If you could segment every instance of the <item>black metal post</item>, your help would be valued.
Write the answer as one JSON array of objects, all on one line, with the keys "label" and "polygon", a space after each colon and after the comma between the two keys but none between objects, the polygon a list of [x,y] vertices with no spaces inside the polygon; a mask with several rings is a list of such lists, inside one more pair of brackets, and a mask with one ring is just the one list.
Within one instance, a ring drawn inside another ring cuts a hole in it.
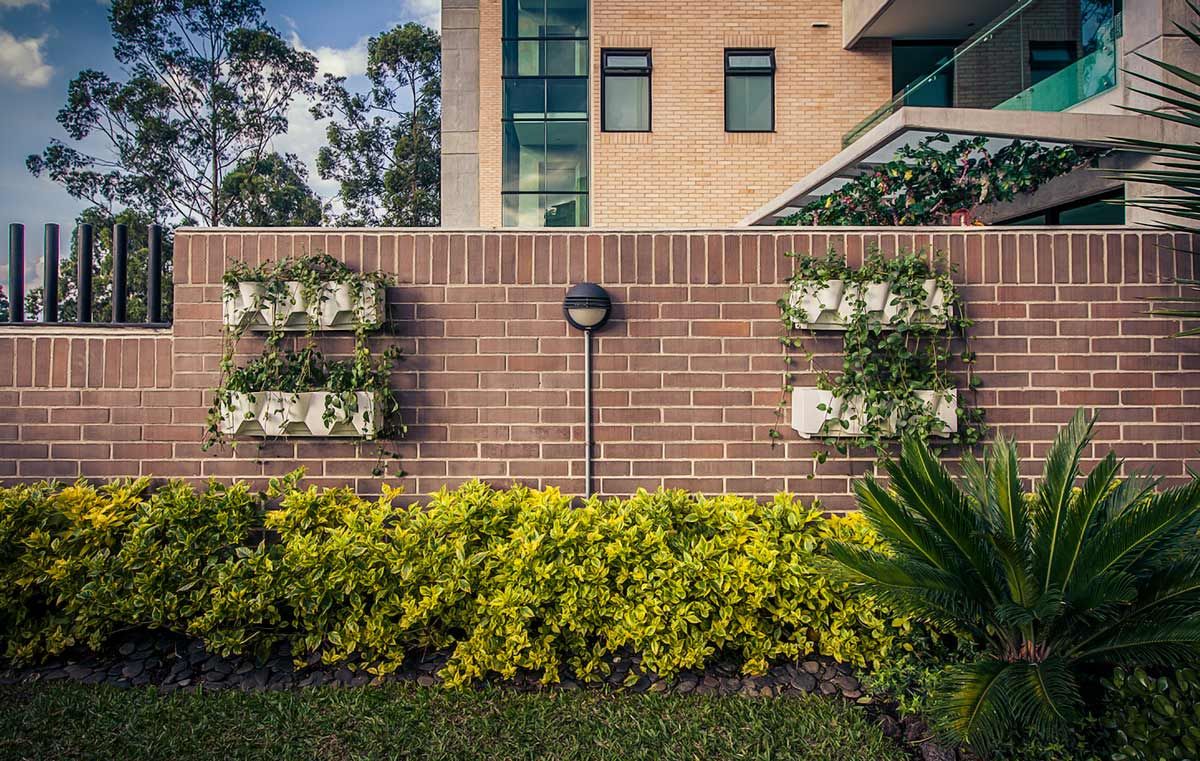
[{"label": "black metal post", "polygon": [[57,322],[58,318],[59,258],[59,224],[49,223],[44,226],[44,247],[43,310],[42,321],[48,323]]},{"label": "black metal post", "polygon": [[593,484],[594,476],[593,412],[592,333],[591,329],[584,330],[585,350],[585,446],[586,450],[585,473],[586,498],[591,498],[594,494]]},{"label": "black metal post", "polygon": [[161,290],[162,262],[162,227],[157,224],[151,224],[148,231],[148,240],[149,248],[147,270],[147,321],[151,323],[162,323],[162,294]]},{"label": "black metal post", "polygon": [[24,302],[25,298],[24,279],[24,225],[19,223],[11,223],[9,229],[9,316],[10,322],[17,323],[24,322]]},{"label": "black metal post", "polygon": [[81,323],[90,323],[92,319],[92,271],[93,249],[93,228],[91,224],[81,224],[78,229],[77,240],[77,321]]},{"label": "black metal post", "polygon": [[127,306],[128,284],[127,270],[128,254],[128,229],[126,224],[115,224],[113,230],[112,297],[112,323],[123,323],[127,321]]}]

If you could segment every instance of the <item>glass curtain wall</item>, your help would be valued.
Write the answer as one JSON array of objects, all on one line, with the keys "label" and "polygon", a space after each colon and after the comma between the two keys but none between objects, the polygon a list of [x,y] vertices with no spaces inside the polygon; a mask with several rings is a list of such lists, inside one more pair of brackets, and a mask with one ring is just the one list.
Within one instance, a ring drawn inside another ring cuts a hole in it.
[{"label": "glass curtain wall", "polygon": [[503,68],[502,223],[509,227],[567,227],[588,225],[588,75],[589,71],[588,0],[503,0]]}]

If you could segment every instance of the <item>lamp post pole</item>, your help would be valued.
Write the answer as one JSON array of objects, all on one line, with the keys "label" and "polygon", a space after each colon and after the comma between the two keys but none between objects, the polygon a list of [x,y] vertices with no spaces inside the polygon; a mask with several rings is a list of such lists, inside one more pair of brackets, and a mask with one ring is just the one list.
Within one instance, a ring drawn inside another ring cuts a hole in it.
[{"label": "lamp post pole", "polygon": [[593,414],[592,330],[589,328],[584,331],[585,350],[584,355],[585,389],[585,446],[586,450],[585,465],[585,481],[586,497],[590,499],[593,495],[594,469]]},{"label": "lamp post pole", "polygon": [[585,377],[584,416],[585,438],[585,485],[586,499],[594,495],[594,452],[593,407],[593,361],[592,334],[608,321],[612,310],[612,300],[604,289],[593,283],[580,283],[570,289],[564,298],[563,307],[564,315],[569,325],[584,333],[584,369]]}]

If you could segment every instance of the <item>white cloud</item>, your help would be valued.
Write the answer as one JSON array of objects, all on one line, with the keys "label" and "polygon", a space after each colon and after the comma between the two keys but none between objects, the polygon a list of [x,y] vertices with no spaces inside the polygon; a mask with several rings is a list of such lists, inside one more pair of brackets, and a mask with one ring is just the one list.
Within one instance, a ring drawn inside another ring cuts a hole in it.
[{"label": "white cloud", "polygon": [[317,57],[319,75],[329,74],[340,77],[348,77],[365,74],[367,63],[367,55],[368,37],[364,36],[348,48],[338,48],[323,46],[313,49],[306,47],[294,29],[291,34],[291,43],[294,48],[311,53]]},{"label": "white cloud", "polygon": [[48,84],[55,71],[43,61],[43,46],[47,37],[19,39],[5,30],[0,29],[0,80],[9,82],[22,87],[41,87]]},{"label": "white cloud", "polygon": [[29,6],[36,6],[45,10],[49,10],[49,0],[0,0],[0,8],[6,9],[13,8],[17,8]]},{"label": "white cloud", "polygon": [[337,194],[339,188],[336,182],[323,180],[317,175],[316,162],[318,150],[326,144],[325,136],[326,122],[320,122],[313,118],[309,110],[312,104],[310,100],[304,97],[295,99],[290,105],[288,112],[289,127],[287,133],[274,138],[272,149],[281,153],[292,153],[299,157],[308,170],[308,184],[322,199],[329,200]]},{"label": "white cloud", "polygon": [[441,17],[441,0],[403,0],[402,6],[405,17],[436,29],[440,29]]}]

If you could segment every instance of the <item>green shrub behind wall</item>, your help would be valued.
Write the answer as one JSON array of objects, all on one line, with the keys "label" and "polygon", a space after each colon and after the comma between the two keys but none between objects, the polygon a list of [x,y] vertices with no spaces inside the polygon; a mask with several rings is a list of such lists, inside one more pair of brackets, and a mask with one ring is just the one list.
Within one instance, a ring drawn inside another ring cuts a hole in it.
[{"label": "green shrub behind wall", "polygon": [[817,568],[830,537],[871,546],[876,540],[857,517],[829,518],[785,495],[767,504],[730,496],[708,498],[677,491],[640,492],[630,500],[593,500],[578,509],[558,491],[515,487],[500,492],[478,482],[432,495],[422,510],[396,506],[397,490],[368,501],[345,489],[300,488],[299,473],[272,482],[266,494],[254,494],[243,484],[196,489],[178,482],[153,491],[145,479],[102,486],[43,484],[0,489],[0,641],[9,660],[27,662],[81,643],[97,648],[118,629],[150,626],[198,636],[219,652],[262,652],[281,640],[289,641],[298,660],[315,654],[327,663],[354,659],[381,673],[397,668],[412,648],[446,648],[452,653],[444,675],[455,684],[493,673],[509,676],[522,668],[540,671],[553,682],[565,665],[582,678],[604,676],[605,656],[625,648],[641,654],[643,669],[666,675],[701,666],[718,654],[737,655],[748,673],[762,672],[770,661],[817,652],[857,665],[876,663],[908,645],[909,623],[828,579]]}]

